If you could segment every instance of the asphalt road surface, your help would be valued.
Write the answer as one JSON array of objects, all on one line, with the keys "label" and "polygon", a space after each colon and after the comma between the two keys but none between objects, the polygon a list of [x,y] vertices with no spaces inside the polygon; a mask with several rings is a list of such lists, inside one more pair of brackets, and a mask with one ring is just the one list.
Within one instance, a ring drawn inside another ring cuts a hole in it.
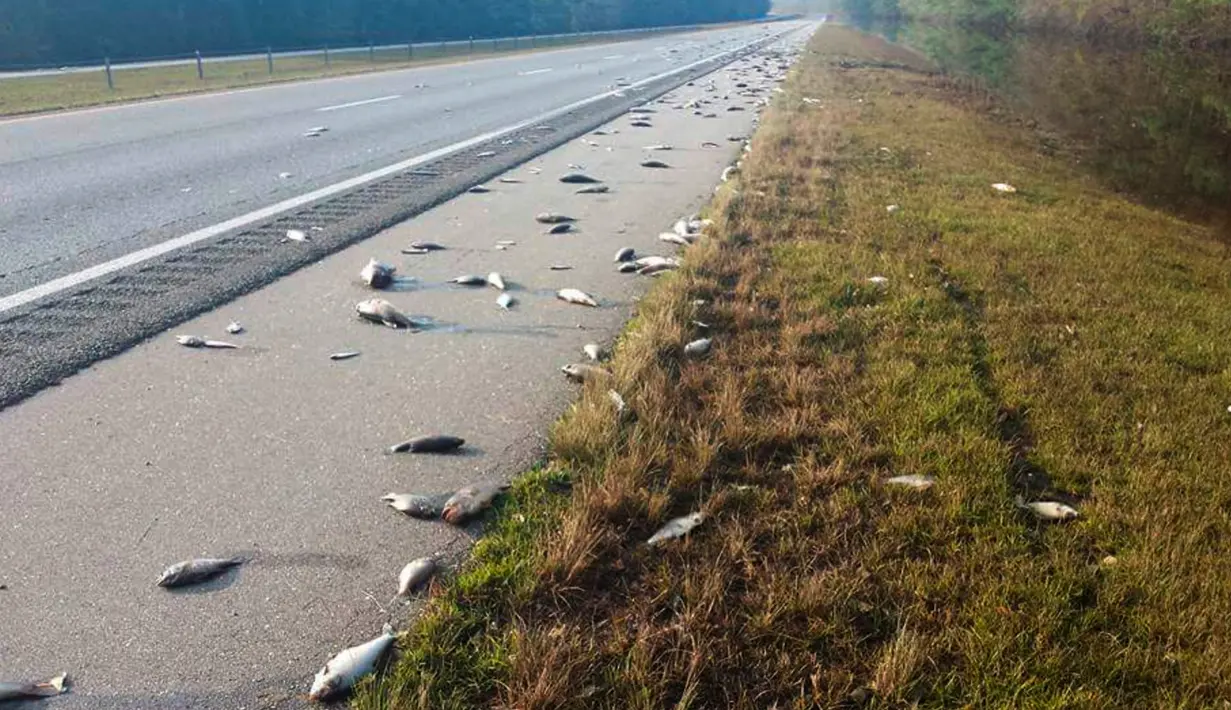
[{"label": "asphalt road surface", "polygon": [[[490,130],[494,130],[610,89],[618,80],[637,81],[781,30],[781,26],[754,25],[456,64],[306,82],[35,117],[0,121],[0,297],[118,256]],[[304,137],[314,126],[330,129],[317,138]]]},{"label": "asphalt road surface", "polygon": [[[404,628],[408,610],[391,602],[398,570],[410,559],[431,554],[464,555],[474,531],[406,518],[379,502],[385,492],[433,492],[514,476],[542,456],[545,429],[574,396],[558,367],[579,360],[584,342],[610,343],[651,279],[615,273],[611,255],[625,245],[645,254],[674,252],[656,236],[709,199],[723,167],[735,160],[787,57],[771,48],[655,101],[650,128],[636,128],[627,114],[601,134],[570,142],[513,171],[518,183],[493,182],[491,194],[466,194],[183,324],[0,412],[0,680],[32,679],[68,671],[74,690],[45,704],[65,710],[299,708],[314,672],[338,649],[373,638],[387,619]],[[178,200],[205,199],[193,209],[244,209],[210,171],[232,171],[214,152],[230,152],[232,140],[262,154],[245,136],[255,131],[283,148],[259,160],[236,155],[257,184],[271,171],[316,168],[320,184],[372,164],[347,152],[430,134],[456,138],[450,117],[428,112],[408,131],[398,126],[416,113],[414,99],[392,100],[321,113],[316,108],[382,94],[366,84],[392,76],[310,84],[296,111],[279,111],[292,87],[66,116],[4,127],[43,131],[65,120],[106,124],[99,149],[196,180],[162,191],[138,169],[116,170],[152,191],[150,198],[169,211]],[[613,71],[594,68],[630,47],[588,55],[589,49],[401,75],[406,83],[424,80],[445,98],[471,97],[471,114],[498,124],[502,100],[528,113],[553,107],[538,103],[534,86],[554,86],[562,102],[575,95],[546,78],[558,72],[590,76],[590,93],[619,77],[651,73],[641,62],[669,64],[650,43],[639,51],[643,59]],[[407,280],[383,297],[430,324],[419,333],[392,330],[355,319],[353,304],[372,295],[356,278],[369,255],[394,263]],[[200,589],[176,594],[153,586],[163,567],[184,558],[235,554],[252,558],[244,567]],[[416,433],[454,433],[468,439],[460,456],[389,455],[385,448]],[[497,309],[495,289],[450,286],[453,275],[501,271],[518,303],[510,312]],[[608,195],[581,195],[555,178],[580,164],[613,187]],[[548,209],[578,217],[576,234],[548,236],[532,216]],[[199,352],[175,344],[178,332],[235,340],[240,350]],[[88,135],[63,126],[46,137],[86,165]],[[452,72],[491,72],[491,106],[473,88],[444,79]],[[564,304],[553,293],[568,286],[595,294],[598,309]],[[450,247],[423,257],[399,253],[411,240],[433,240]],[[123,118],[157,114],[148,127],[159,150],[140,148],[144,128]],[[98,245],[98,238],[46,229],[41,238]],[[203,115],[215,100],[231,106],[233,120],[215,122]],[[324,137],[305,140],[300,133],[313,124],[331,125]],[[54,149],[8,138],[10,147],[32,153]],[[353,360],[331,362],[329,353],[353,349],[363,353]],[[181,140],[208,154],[194,157],[171,149]],[[649,154],[671,164],[667,170],[639,166]],[[240,336],[222,331],[231,319],[248,327]],[[285,166],[288,151],[301,155],[299,164]],[[671,151],[646,151],[651,144],[671,144]],[[799,46],[806,32],[779,44]],[[634,408],[641,392],[624,393]],[[20,244],[42,248],[23,234]]]}]

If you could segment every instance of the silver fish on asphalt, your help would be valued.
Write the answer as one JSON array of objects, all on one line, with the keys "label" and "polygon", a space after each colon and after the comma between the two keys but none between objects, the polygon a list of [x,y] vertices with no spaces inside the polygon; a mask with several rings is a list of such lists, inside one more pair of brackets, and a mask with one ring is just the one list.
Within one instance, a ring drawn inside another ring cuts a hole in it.
[{"label": "silver fish on asphalt", "polygon": [[574,172],[563,175],[559,178],[559,182],[567,184],[589,184],[602,182],[601,180],[582,172]]},{"label": "silver fish on asphalt", "polygon": [[371,258],[365,267],[361,270],[360,275],[361,280],[369,287],[375,289],[383,289],[392,284],[395,267],[378,261],[374,258]]},{"label": "silver fish on asphalt", "polygon": [[462,438],[450,435],[426,435],[413,438],[390,447],[390,453],[400,453],[404,452],[415,453],[440,453],[454,450],[462,446],[466,442]]},{"label": "silver fish on asphalt", "polygon": [[687,356],[702,356],[709,353],[712,345],[712,340],[708,338],[702,338],[690,342],[684,346],[683,352]]},{"label": "silver fish on asphalt", "polygon": [[685,536],[703,522],[705,516],[700,511],[689,515],[670,520],[657,531],[648,539],[647,544],[653,546],[657,545],[663,542]]},{"label": "silver fish on asphalt", "polygon": [[204,582],[217,576],[231,568],[242,564],[247,560],[239,557],[232,558],[200,558],[179,562],[167,568],[157,581],[157,586],[171,588],[192,585]]},{"label": "silver fish on asphalt", "polygon": [[237,349],[241,346],[227,342],[206,339],[193,335],[178,335],[176,338],[177,343],[184,347],[195,348],[230,349]]},{"label": "silver fish on asphalt", "polygon": [[616,270],[620,273],[628,273],[638,271],[643,267],[638,266],[635,262],[630,261],[620,263]]},{"label": "silver fish on asphalt", "polygon": [[1031,513],[1040,520],[1059,522],[1067,521],[1079,517],[1077,510],[1063,503],[1052,501],[1038,501],[1026,503],[1020,495],[1016,497],[1015,503],[1018,507]]},{"label": "silver fish on asphalt", "polygon": [[230,334],[239,334],[244,332],[245,328],[239,323],[233,321],[226,326],[225,330]]},{"label": "silver fish on asphalt", "polygon": [[574,288],[565,288],[557,291],[557,298],[570,303],[593,307],[597,307],[598,303],[592,296],[585,292]]},{"label": "silver fish on asphalt", "polygon": [[291,229],[286,232],[286,239],[297,242],[305,242],[308,238],[304,231],[296,229]]},{"label": "silver fish on asphalt", "polygon": [[391,626],[386,624],[380,636],[363,644],[345,649],[330,659],[314,678],[308,697],[314,701],[324,701],[338,697],[350,689],[361,679],[374,672],[377,664],[394,642],[396,637]]},{"label": "silver fish on asphalt", "polygon": [[469,286],[480,286],[485,285],[488,283],[485,277],[473,274],[465,274],[449,280],[450,282],[458,285]]},{"label": "silver fish on asphalt", "polygon": [[618,263],[631,261],[636,258],[634,248],[630,247],[623,247],[617,251],[614,261]]},{"label": "silver fish on asphalt", "polygon": [[329,358],[335,361],[339,361],[351,359],[360,355],[360,351],[344,351],[331,354]]},{"label": "silver fish on asphalt", "polygon": [[422,519],[434,519],[440,517],[443,511],[444,503],[451,497],[451,493],[429,495],[388,493],[380,499],[394,509],[409,516]]},{"label": "silver fish on asphalt", "polygon": [[609,192],[610,190],[609,186],[600,184],[598,185],[592,185],[575,190],[575,194],[604,194]]},{"label": "silver fish on asphalt", "polygon": [[630,123],[631,127],[647,128],[651,128],[654,126],[651,122],[644,120],[635,120]]},{"label": "silver fish on asphalt", "polygon": [[553,271],[560,271],[571,270],[573,267],[567,264],[551,264],[548,268]]},{"label": "silver fish on asphalt", "polygon": [[368,299],[357,304],[355,308],[357,314],[360,318],[396,329],[412,329],[417,326],[411,319],[387,301],[380,299]]},{"label": "silver fish on asphalt", "polygon": [[652,151],[669,151],[673,150],[673,146],[666,144],[653,144],[655,145],[646,146],[643,150]]},{"label": "silver fish on asphalt", "polygon": [[574,363],[562,366],[561,370],[568,379],[576,382],[583,383],[590,380],[605,378],[611,374],[608,371],[602,368],[590,365]]},{"label": "silver fish on asphalt", "polygon": [[468,192],[474,194],[485,194],[491,192],[490,188],[480,184],[481,185],[475,185],[468,189]]},{"label": "silver fish on asphalt", "polygon": [[592,361],[600,361],[605,354],[602,348],[597,343],[586,343],[582,349],[583,353]]},{"label": "silver fish on asphalt", "polygon": [[573,232],[574,228],[573,224],[569,223],[561,223],[552,226],[547,230],[547,234],[553,235]]},{"label": "silver fish on asphalt", "polygon": [[659,240],[664,242],[677,244],[683,246],[687,246],[692,243],[688,238],[673,231],[674,232],[664,232],[659,234]]},{"label": "silver fish on asphalt", "polygon": [[640,164],[641,167],[647,168],[664,169],[672,167],[661,160],[653,159],[643,160]]},{"label": "silver fish on asphalt", "polygon": [[462,524],[478,515],[490,506],[496,497],[509,487],[505,484],[476,484],[459,489],[444,505],[442,517],[446,522],[456,525]]},{"label": "silver fish on asphalt", "polygon": [[496,302],[499,307],[505,310],[510,310],[517,302],[515,298],[509,293],[502,293],[498,298]]},{"label": "silver fish on asphalt", "polygon": [[506,290],[506,284],[501,274],[497,272],[490,272],[486,278],[486,283],[502,291]]},{"label": "silver fish on asphalt", "polygon": [[546,212],[536,215],[535,220],[538,222],[545,224],[556,224],[577,221],[573,217],[551,212]]},{"label": "silver fish on asphalt", "polygon": [[615,408],[618,416],[623,418],[629,410],[624,399],[620,393],[613,389],[608,389],[608,396]]},{"label": "silver fish on asphalt", "polygon": [[446,247],[438,243],[427,241],[414,241],[409,246],[410,248],[428,251],[444,250]]},{"label": "silver fish on asphalt", "polygon": [[925,490],[933,486],[936,480],[934,477],[928,475],[914,474],[891,477],[892,478],[885,479],[884,484],[910,488],[918,490]]},{"label": "silver fish on asphalt", "polygon": [[410,562],[401,570],[399,577],[397,598],[407,598],[417,589],[427,583],[435,573],[437,569],[436,561],[430,557],[423,557]]},{"label": "silver fish on asphalt", "polygon": [[67,674],[62,674],[46,681],[36,682],[6,682],[0,681],[0,702],[16,700],[50,697],[56,696],[67,692]]}]

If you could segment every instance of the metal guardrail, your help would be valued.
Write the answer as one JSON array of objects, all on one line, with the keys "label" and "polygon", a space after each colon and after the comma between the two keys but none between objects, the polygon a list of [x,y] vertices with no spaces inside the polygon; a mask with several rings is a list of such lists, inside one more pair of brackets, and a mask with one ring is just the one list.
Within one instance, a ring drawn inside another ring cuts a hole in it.
[{"label": "metal guardrail", "polygon": [[[353,65],[359,62],[380,63],[410,62],[418,58],[434,58],[578,44],[594,41],[695,31],[727,23],[711,23],[585,32],[419,42],[341,47],[284,48],[275,50],[272,46],[248,52],[212,54],[197,51],[190,54],[127,59],[115,62],[104,56],[100,63],[86,62],[56,66],[44,65],[14,65],[0,66],[0,81],[14,79],[80,73],[98,72],[104,75],[110,87],[114,90],[116,74],[126,70],[162,67],[195,67],[198,80],[207,79],[209,65],[239,62],[264,62],[266,72],[270,75],[277,73],[279,61],[318,58],[322,67],[329,68],[337,61]],[[297,64],[293,71],[304,71],[307,67]],[[786,18],[774,17],[764,21],[775,21]]]}]

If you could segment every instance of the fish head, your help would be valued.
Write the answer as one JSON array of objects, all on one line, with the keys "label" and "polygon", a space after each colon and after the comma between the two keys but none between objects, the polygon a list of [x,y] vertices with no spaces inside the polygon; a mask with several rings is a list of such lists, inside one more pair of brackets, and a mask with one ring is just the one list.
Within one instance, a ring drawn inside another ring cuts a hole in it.
[{"label": "fish head", "polygon": [[333,673],[329,665],[327,663],[315,676],[308,696],[309,700],[316,701],[326,700],[336,695],[338,691],[339,679],[337,675]]},{"label": "fish head", "polygon": [[181,562],[167,568],[160,577],[157,582],[157,586],[162,587],[174,586],[178,581],[182,575],[186,567],[186,563]]}]

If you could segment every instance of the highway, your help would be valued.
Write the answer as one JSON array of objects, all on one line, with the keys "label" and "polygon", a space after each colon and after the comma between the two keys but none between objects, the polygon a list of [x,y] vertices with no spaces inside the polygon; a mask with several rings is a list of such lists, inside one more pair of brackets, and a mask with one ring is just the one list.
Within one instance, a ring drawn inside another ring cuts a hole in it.
[{"label": "highway", "polygon": [[[0,121],[0,297],[176,236],[488,131],[521,121],[612,88],[618,80],[637,81],[771,33],[771,26],[757,25],[447,65],[290,84]],[[304,137],[313,126],[330,129],[316,138]]]},{"label": "highway", "polygon": [[[411,520],[379,502],[387,492],[440,492],[479,481],[507,480],[543,458],[546,429],[574,397],[558,368],[580,360],[583,343],[611,344],[652,278],[616,273],[611,255],[625,245],[644,255],[675,252],[657,237],[679,217],[705,206],[724,167],[733,163],[809,25],[800,23],[786,40],[654,100],[651,114],[621,115],[599,132],[568,141],[491,182],[489,194],[464,194],[237,298],[223,300],[164,331],[0,410],[0,682],[70,674],[73,690],[63,697],[15,709],[304,709],[311,676],[337,650],[373,638],[386,620],[405,630],[414,608],[390,601],[398,569],[413,558],[437,554],[450,569],[463,559],[477,529]],[[761,36],[763,26],[630,43],[24,119],[0,124],[5,298],[111,258],[474,137],[608,90],[620,79],[633,82]],[[356,277],[369,256],[394,263],[405,280],[381,295],[425,324],[416,334],[357,320],[354,304],[373,295]],[[178,594],[153,585],[164,567],[184,558],[241,554],[250,562],[217,581]],[[386,447],[414,434],[458,434],[468,441],[460,455],[389,455]],[[456,274],[502,272],[517,303],[508,311],[496,307],[496,289],[450,286]],[[610,194],[582,195],[556,179],[580,165],[609,184]],[[180,332],[233,340],[238,350],[192,350],[175,343]],[[547,235],[534,214],[561,211],[578,219],[573,234]],[[582,288],[597,297],[596,309],[566,304],[553,297],[559,288]],[[426,256],[401,253],[414,240],[437,241],[449,248]],[[308,244],[256,242],[258,253],[313,248]],[[651,155],[670,164],[669,170],[640,166]],[[330,352],[360,351],[356,359],[333,362]],[[73,327],[86,342],[95,336],[88,322]],[[247,328],[235,336],[223,329],[233,319]],[[0,331],[0,357],[15,344]],[[315,139],[302,135],[313,126],[330,128]],[[112,328],[137,327],[123,313]],[[625,392],[632,407],[644,393]],[[150,296],[160,310],[175,304]]]}]

